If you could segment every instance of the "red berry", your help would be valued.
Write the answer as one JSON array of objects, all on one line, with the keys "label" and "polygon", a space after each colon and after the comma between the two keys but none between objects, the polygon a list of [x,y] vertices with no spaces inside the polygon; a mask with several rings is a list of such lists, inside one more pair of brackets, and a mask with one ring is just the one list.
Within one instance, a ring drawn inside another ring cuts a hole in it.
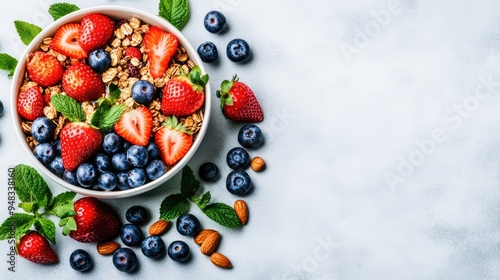
[{"label": "red berry", "polygon": [[73,122],[65,125],[60,133],[62,159],[64,168],[71,171],[75,170],[78,166],[86,161],[98,152],[102,145],[103,137],[100,131],[83,122]]},{"label": "red berry", "polygon": [[263,111],[254,93],[246,84],[239,82],[237,76],[235,76],[232,81],[224,80],[221,85],[221,89],[217,93],[221,101],[221,108],[225,117],[231,120],[239,122],[261,122],[263,119]]},{"label": "red berry", "polygon": [[161,129],[156,132],[155,137],[155,142],[159,148],[160,152],[160,156],[163,161],[168,165],[172,165],[176,163],[186,155],[192,145],[193,141],[192,132],[190,131],[180,123],[178,123],[177,118],[173,117],[169,117],[163,125]]},{"label": "red berry", "polygon": [[142,54],[141,52],[138,48],[134,47],[127,47],[125,50],[125,56],[127,56],[131,58],[136,58],[140,60],[141,62],[142,58]]},{"label": "red berry", "polygon": [[41,87],[35,86],[29,86],[27,87],[22,87],[18,96],[17,101],[17,110],[20,115],[24,118],[31,121],[35,120],[35,119],[44,115],[44,102],[40,88]]},{"label": "red berry", "polygon": [[80,24],[76,23],[69,23],[60,27],[57,31],[49,45],[51,49],[60,53],[67,56],[80,60],[87,58],[88,54],[80,45],[78,41],[79,34]]},{"label": "red berry", "polygon": [[114,30],[114,22],[108,17],[104,15],[100,14],[89,14],[82,19],[78,41],[82,48],[88,52],[101,48],[105,47],[108,41],[113,34]]},{"label": "red berry", "polygon": [[57,59],[57,58],[47,53],[40,51],[36,51],[30,55],[30,59],[27,64],[27,68],[30,78],[39,85],[45,87],[52,86],[56,84],[61,80],[63,73],[63,68],[61,64]]},{"label": "red berry", "polygon": [[172,33],[165,32],[158,27],[154,26],[149,28],[144,37],[144,44],[146,51],[148,54],[149,63],[149,67],[151,75],[154,79],[161,78],[164,74],[167,68],[170,61],[175,54],[177,50],[178,45],[178,41],[176,37]]},{"label": "red berry", "polygon": [[65,93],[79,102],[90,101],[96,100],[105,94],[105,86],[100,75],[93,71],[88,65],[81,63],[75,63],[66,69],[63,75],[62,80],[62,86]]},{"label": "red berry", "polygon": [[21,238],[17,245],[17,251],[20,256],[30,261],[41,264],[53,264],[58,262],[58,257],[57,255],[50,245],[49,241],[39,233],[36,231],[30,231]]},{"label": "red berry", "polygon": [[151,136],[152,130],[153,117],[151,112],[146,106],[141,106],[129,112],[123,114],[114,127],[115,132],[129,142],[135,145],[146,146],[148,143]]}]

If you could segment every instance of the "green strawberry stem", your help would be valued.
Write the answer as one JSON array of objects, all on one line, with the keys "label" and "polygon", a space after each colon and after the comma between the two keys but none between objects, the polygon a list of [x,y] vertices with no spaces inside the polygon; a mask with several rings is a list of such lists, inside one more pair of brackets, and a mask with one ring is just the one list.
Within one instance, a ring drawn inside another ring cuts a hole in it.
[{"label": "green strawberry stem", "polygon": [[[192,87],[194,91],[198,92],[198,93],[203,91],[205,87],[208,82],[209,78],[208,74],[202,75],[201,69],[199,66],[195,66],[190,72],[189,71],[188,78],[192,84]],[[180,75],[185,77],[185,74],[182,70]]]},{"label": "green strawberry stem", "polygon": [[190,135],[194,133],[193,132],[185,127],[182,123],[178,122],[177,118],[174,116],[170,116],[172,117],[168,117],[162,125],[170,129],[180,131]]},{"label": "green strawberry stem", "polygon": [[221,100],[220,106],[223,111],[225,105],[230,106],[234,105],[233,99],[230,93],[229,92],[233,86],[234,82],[238,81],[239,79],[237,75],[235,74],[232,79],[231,81],[227,80],[224,80],[221,84],[221,89],[216,92],[217,97]]}]

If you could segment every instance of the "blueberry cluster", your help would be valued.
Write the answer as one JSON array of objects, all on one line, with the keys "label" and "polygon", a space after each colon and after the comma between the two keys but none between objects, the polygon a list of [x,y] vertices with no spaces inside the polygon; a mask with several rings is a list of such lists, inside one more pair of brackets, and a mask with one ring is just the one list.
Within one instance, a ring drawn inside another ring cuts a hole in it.
[{"label": "blueberry cluster", "polygon": [[[237,38],[230,41],[227,45],[226,50],[226,54],[229,59],[234,62],[243,62],[247,60],[250,56],[250,49],[249,45],[244,39]],[[214,34],[218,34],[221,33],[227,29],[227,23],[226,18],[221,12],[217,11],[211,11],[206,14],[204,21],[204,26],[207,31]],[[207,41],[198,46],[197,51],[203,61],[207,63],[212,63],[216,61],[218,57],[218,51],[216,46],[213,42]]]}]

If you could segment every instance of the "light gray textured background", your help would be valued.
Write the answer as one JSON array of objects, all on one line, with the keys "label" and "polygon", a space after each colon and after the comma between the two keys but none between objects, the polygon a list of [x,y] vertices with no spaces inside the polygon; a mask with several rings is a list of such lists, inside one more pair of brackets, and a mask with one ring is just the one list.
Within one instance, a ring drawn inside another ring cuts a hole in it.
[{"label": "light gray textured background", "polygon": [[[219,250],[231,258],[235,268],[228,271],[215,268],[199,251],[194,253],[190,263],[180,265],[168,259],[152,261],[139,254],[140,268],[135,274],[126,275],[115,270],[109,257],[98,256],[93,245],[77,243],[58,234],[56,248],[62,262],[55,266],[39,266],[17,258],[15,274],[7,271],[7,242],[0,242],[0,272],[3,279],[47,279],[55,277],[105,279],[125,278],[136,279],[428,279],[500,279],[500,96],[500,73],[498,65],[500,54],[500,2],[492,0],[428,1],[409,0],[297,1],[191,0],[192,16],[183,32],[195,47],[207,39],[215,42],[222,54],[219,64],[207,66],[213,89],[236,73],[253,88],[264,108],[266,119],[261,125],[267,138],[265,146],[251,154],[263,156],[269,168],[260,174],[251,173],[256,188],[247,199],[251,213],[249,224],[240,230],[222,229],[192,208],[206,227],[217,227],[224,236]],[[19,57],[24,49],[15,32],[13,21],[19,18],[45,27],[52,21],[46,10],[53,1],[16,0],[3,5],[0,21],[0,51]],[[227,122],[219,112],[215,96],[208,135],[189,165],[196,169],[203,161],[215,161],[226,175],[229,171],[224,162],[225,153],[237,144],[236,135],[240,126]],[[7,168],[19,163],[29,163],[12,132],[12,121],[7,110],[0,120],[0,185],[6,186]],[[156,218],[161,200],[178,189],[180,177],[176,176],[169,184],[138,197],[109,201],[123,216],[127,207],[136,204],[146,205]],[[225,44],[234,37],[244,37],[254,50],[253,61],[243,65],[232,64],[224,55]],[[89,249],[96,262],[94,269],[84,276],[71,270],[68,261],[70,253],[77,248]],[[231,27],[224,35],[214,35],[203,30],[203,15],[213,9],[223,10]],[[134,7],[157,14],[157,1],[108,0],[104,1],[71,1],[81,7],[110,4]],[[205,184],[203,189],[212,191],[214,200],[230,203],[236,199],[227,192],[222,179],[214,184]],[[0,76],[0,101],[9,104],[10,81],[3,72]],[[197,245],[172,230],[164,236],[167,243],[177,239],[188,240],[195,252]],[[6,191],[0,191],[0,205],[6,204]],[[0,219],[7,217],[6,206],[0,206]],[[65,190],[50,182],[54,194]]]}]

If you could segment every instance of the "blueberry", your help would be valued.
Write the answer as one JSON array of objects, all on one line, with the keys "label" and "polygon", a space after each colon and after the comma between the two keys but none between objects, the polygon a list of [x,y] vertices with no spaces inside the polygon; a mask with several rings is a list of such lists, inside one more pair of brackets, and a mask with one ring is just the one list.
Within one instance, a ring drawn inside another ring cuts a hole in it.
[{"label": "blueberry", "polygon": [[122,172],[117,175],[117,185],[118,189],[122,190],[126,190],[131,189],[130,185],[128,183],[128,173],[126,172]]},{"label": "blueberry", "polygon": [[68,171],[70,170],[65,170],[63,174],[63,180],[70,184],[77,186],[79,185],[76,174],[76,172]]},{"label": "blueberry", "polygon": [[166,251],[166,247],[164,242],[161,237],[157,236],[148,236],[142,241],[141,245],[141,249],[143,253],[146,257],[153,258],[159,258],[165,255]]},{"label": "blueberry", "polygon": [[128,246],[136,246],[140,244],[141,244],[143,238],[143,234],[141,230],[137,225],[131,224],[126,224],[122,226],[120,233],[120,238],[123,243]]},{"label": "blueberry", "polygon": [[111,63],[111,58],[110,54],[103,49],[98,49],[93,51],[89,54],[88,61],[88,65],[95,71],[99,73],[103,73],[105,71],[110,67]]},{"label": "blueberry", "polygon": [[82,272],[88,270],[92,265],[92,260],[88,252],[79,248],[71,253],[69,263],[70,261],[70,265],[74,270]]},{"label": "blueberry", "polygon": [[237,171],[232,171],[232,172],[228,174],[226,181],[226,187],[229,192],[235,195],[244,195],[249,192],[252,186],[252,184],[251,180],[249,176],[245,171],[241,170]]},{"label": "blueberry", "polygon": [[132,97],[137,103],[146,105],[150,103],[154,100],[155,94],[155,90],[154,85],[150,82],[146,80],[139,80],[134,83],[131,90],[132,96]]},{"label": "blueberry", "polygon": [[61,146],[59,138],[58,140],[54,141],[53,146],[56,156],[60,156],[62,154],[61,151]]},{"label": "blueberry", "polygon": [[127,151],[127,160],[132,166],[137,167],[143,167],[147,165],[148,161],[148,152],[146,148],[142,146],[136,145],[132,145]]},{"label": "blueberry", "polygon": [[105,171],[100,174],[98,178],[98,182],[99,188],[105,191],[110,191],[114,189],[117,185],[117,179],[116,174],[108,171]]},{"label": "blueberry", "polygon": [[94,165],[87,163],[82,163],[78,168],[76,172],[77,180],[79,184],[83,187],[89,188],[93,185],[97,178],[97,171],[94,166]]},{"label": "blueberry", "polygon": [[226,19],[224,15],[221,12],[217,11],[211,11],[206,14],[206,15],[204,19],[204,25],[207,31],[214,34],[222,32],[225,29],[226,25]]},{"label": "blueberry", "polygon": [[129,170],[131,166],[127,160],[127,156],[123,153],[118,153],[114,155],[113,156],[111,162],[114,168],[119,171],[124,172]]},{"label": "blueberry", "polygon": [[218,166],[211,162],[205,162],[207,163],[203,163],[199,168],[199,175],[202,180],[207,181],[215,181],[219,174],[219,171]]},{"label": "blueberry", "polygon": [[233,40],[229,42],[227,46],[226,53],[229,59],[234,62],[243,62],[249,58],[250,56],[250,47],[248,43],[244,40],[242,39],[233,39]]},{"label": "blueberry", "polygon": [[50,171],[60,177],[62,176],[65,170],[65,168],[64,168],[61,156],[55,156],[53,160],[50,163],[48,167]]},{"label": "blueberry", "polygon": [[2,116],[4,109],[4,107],[2,102],[0,99],[0,116]]},{"label": "blueberry", "polygon": [[44,164],[48,164],[53,160],[55,156],[55,152],[52,145],[49,143],[42,143],[38,145],[37,145],[34,150],[33,152],[35,156],[38,160]]},{"label": "blueberry", "polygon": [[33,137],[37,142],[42,143],[48,142],[53,138],[54,134],[55,127],[54,123],[47,118],[45,117],[40,117],[36,119],[35,119],[32,124],[31,131]]},{"label": "blueberry", "polygon": [[243,147],[248,148],[257,148],[263,143],[264,139],[261,129],[257,126],[253,124],[248,124],[243,126],[240,130],[238,134],[238,141]]},{"label": "blueberry", "polygon": [[208,41],[203,43],[198,47],[197,52],[199,55],[202,61],[207,63],[211,63],[216,61],[218,57],[218,51],[216,45],[213,43]]},{"label": "blueberry", "polygon": [[167,168],[163,161],[159,159],[154,159],[146,168],[147,177],[151,180],[155,180],[162,176],[166,173],[167,169]]},{"label": "blueberry", "polygon": [[128,172],[128,179],[127,181],[130,187],[132,188],[136,188],[143,185],[146,181],[146,174],[144,170],[140,168],[136,168],[131,170]]},{"label": "blueberry", "polygon": [[121,248],[114,252],[113,257],[113,263],[116,268],[120,271],[125,272],[132,272],[136,267],[138,263],[138,260],[136,254],[129,248]]},{"label": "blueberry", "polygon": [[95,165],[100,172],[107,171],[111,171],[112,167],[111,160],[106,154],[100,153],[95,156],[95,160],[94,161]]},{"label": "blueberry", "polygon": [[182,262],[186,261],[189,257],[190,253],[190,249],[188,245],[183,241],[178,240],[171,243],[168,248],[167,253],[168,251],[168,256],[173,260],[177,262]]},{"label": "blueberry", "polygon": [[238,147],[231,149],[228,153],[226,157],[226,159],[228,166],[234,170],[239,170],[244,169],[248,167],[250,163],[250,157],[248,153],[245,149]]},{"label": "blueberry", "polygon": [[198,219],[193,215],[188,213],[189,214],[184,214],[178,217],[176,223],[176,227],[178,231],[181,235],[188,236],[193,236],[199,231],[200,227],[200,223]]},{"label": "blueberry", "polygon": [[147,212],[145,208],[141,206],[131,206],[126,212],[126,220],[134,224],[139,224],[145,221],[147,216]]},{"label": "blueberry", "polygon": [[151,162],[153,160],[159,158],[160,152],[160,151],[157,145],[153,142],[149,142],[146,148],[148,152],[148,157]]},{"label": "blueberry", "polygon": [[122,148],[123,144],[122,138],[115,133],[109,133],[104,137],[103,144],[103,148],[106,153],[113,154],[117,153]]}]

